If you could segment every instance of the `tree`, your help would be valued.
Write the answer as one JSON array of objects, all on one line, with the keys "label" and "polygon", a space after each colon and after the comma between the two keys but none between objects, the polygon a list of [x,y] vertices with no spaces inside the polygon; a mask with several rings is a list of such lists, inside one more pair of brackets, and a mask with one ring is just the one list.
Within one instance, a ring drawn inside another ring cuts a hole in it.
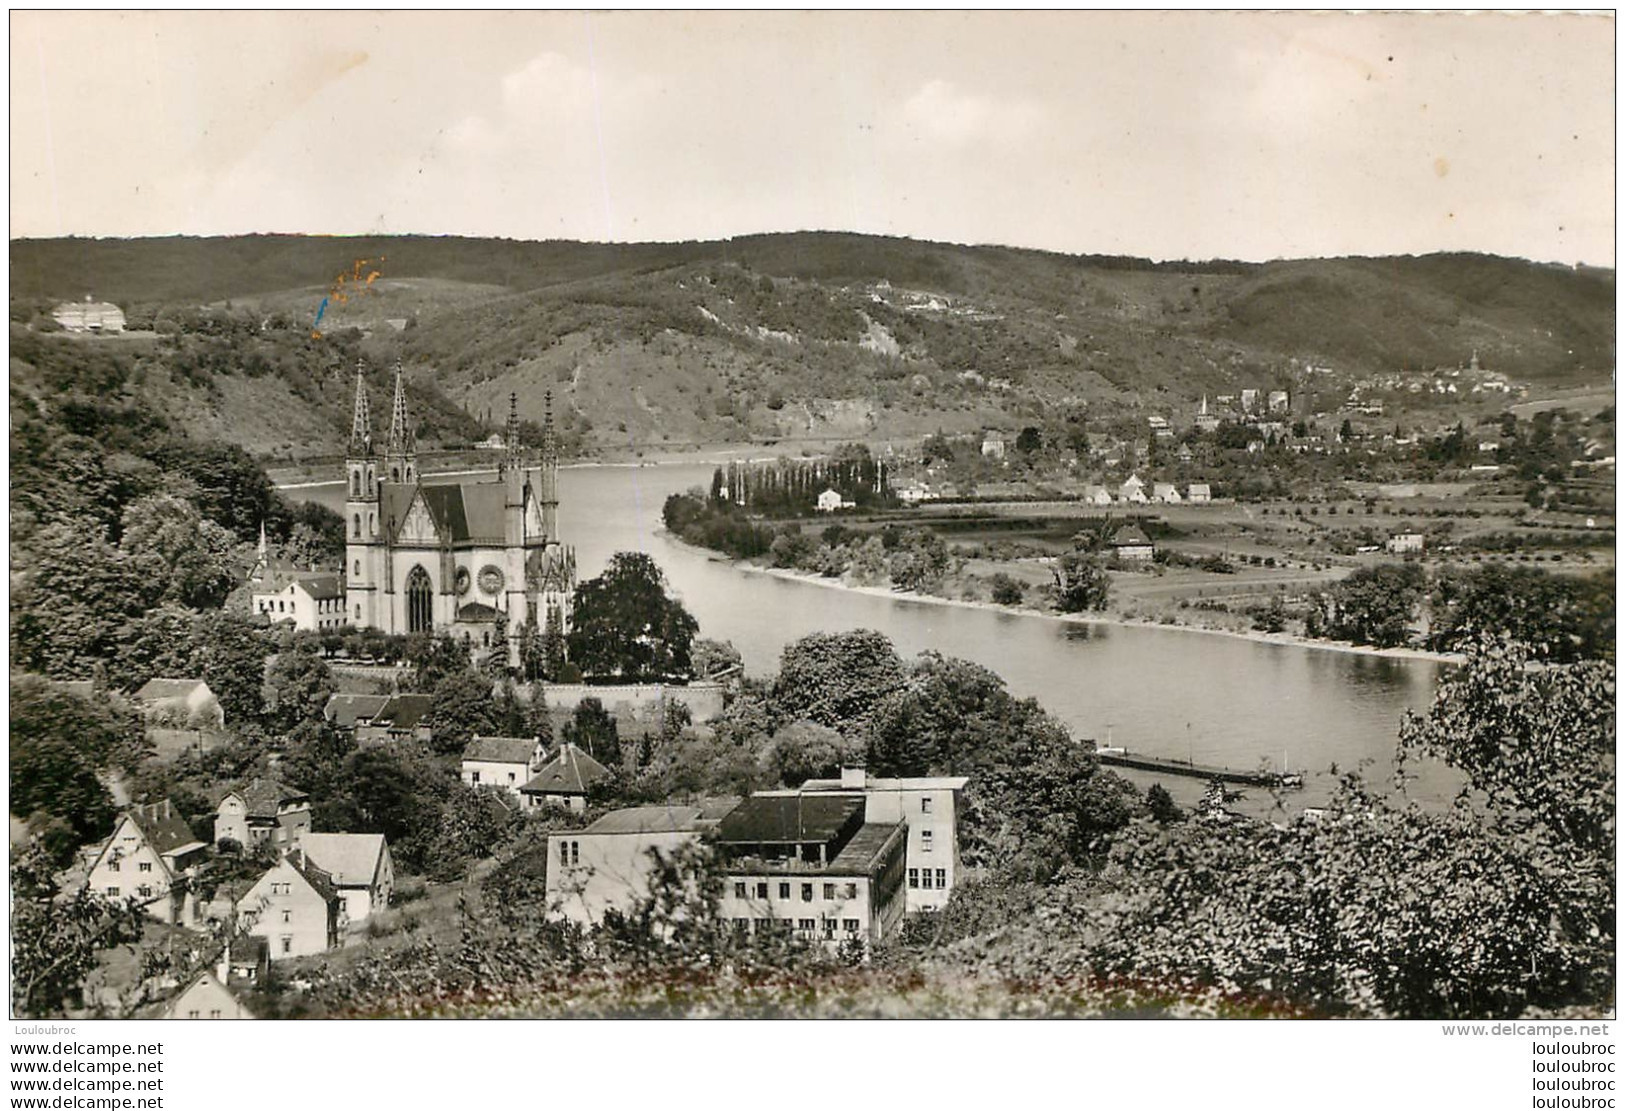
[{"label": "tree", "polygon": [[491,681],[469,671],[445,675],[431,691],[432,708],[429,713],[429,722],[432,728],[433,750],[441,755],[456,755],[462,753],[474,735],[491,735],[497,732],[497,707],[493,697]]},{"label": "tree", "polygon": [[197,673],[218,697],[228,723],[240,723],[260,720],[264,706],[265,660],[271,648],[265,636],[243,616],[225,611],[209,611],[199,615],[194,624],[192,662]]},{"label": "tree", "polygon": [[691,650],[699,625],[679,601],[667,596],[663,572],[646,553],[620,552],[612,556],[605,573],[577,587],[572,628],[568,638],[570,658],[588,676],[638,682],[688,677],[691,669]]},{"label": "tree", "polygon": [[617,721],[596,697],[585,697],[578,703],[570,719],[565,722],[562,731],[562,739],[566,743],[575,745],[611,770],[621,766],[622,754]]},{"label": "tree", "polygon": [[1184,820],[1184,815],[1167,790],[1159,783],[1155,783],[1148,789],[1147,796],[1148,809],[1153,819],[1163,825]]},{"label": "tree", "polygon": [[230,531],[203,517],[190,502],[162,493],[142,498],[129,505],[123,513],[120,546],[136,573],[159,586],[163,599],[198,609],[218,608],[239,581],[241,560],[237,552],[237,540]]},{"label": "tree", "polygon": [[1081,548],[1075,548],[1059,558],[1050,569],[1055,582],[1056,607],[1063,613],[1073,613],[1087,610],[1104,611],[1109,603],[1110,577],[1095,555]]},{"label": "tree", "polygon": [[691,654],[691,667],[695,679],[710,679],[725,675],[736,676],[742,672],[743,666],[742,654],[730,641],[700,638],[694,642]]},{"label": "tree", "polygon": [[16,554],[16,566],[22,570],[13,579],[11,638],[13,667],[65,679],[88,677],[97,663],[115,657],[120,629],[152,607],[163,584],[144,579],[119,550],[110,545],[102,528],[89,519],[79,518],[41,527]]},{"label": "tree", "polygon": [[866,731],[869,719],[883,698],[904,685],[904,665],[886,636],[871,630],[855,630],[843,633],[813,633],[785,647],[781,655],[780,670],[772,692],[772,711],[779,721],[807,720],[842,731],[849,736],[861,736]]},{"label": "tree", "polygon": [[30,844],[12,858],[9,872],[12,904],[11,923],[11,997],[13,1014],[21,1018],[62,1017],[77,1001],[86,978],[98,964],[102,952],[137,941],[142,935],[146,916],[133,900],[109,901],[91,893],[88,885],[81,885],[74,895],[63,899],[55,875],[55,864],[38,842]]},{"label": "tree", "polygon": [[1043,449],[1043,438],[1041,430],[1035,426],[1027,426],[1022,429],[1016,439],[1015,446],[1018,451],[1025,455],[1031,455]]},{"label": "tree", "polygon": [[337,689],[327,665],[317,653],[313,645],[305,644],[277,654],[267,671],[265,684],[267,692],[266,718],[268,727],[276,732],[289,733],[303,722],[321,719],[329,699]]},{"label": "tree", "polygon": [[469,645],[460,638],[420,633],[411,635],[406,641],[404,660],[414,669],[411,684],[415,691],[430,693],[446,678],[471,672],[472,665]]},{"label": "tree", "polygon": [[1025,590],[1024,585],[1003,572],[997,572],[990,578],[991,599],[994,603],[1002,605],[1018,605],[1024,600]]},{"label": "tree", "polygon": [[1424,593],[1425,577],[1421,568],[1414,564],[1385,563],[1357,569],[1333,587],[1329,595],[1333,609],[1328,631],[1331,636],[1380,647],[1389,647],[1402,644],[1410,637],[1410,626]]},{"label": "tree", "polygon": [[810,721],[796,721],[781,727],[773,736],[762,756],[763,771],[769,779],[788,787],[798,787],[807,779],[830,776],[838,772],[841,766],[862,749],[859,743],[847,741],[838,731]]},{"label": "tree", "polygon": [[903,590],[922,590],[936,583],[948,571],[951,561],[945,541],[934,532],[924,529],[909,529],[903,535],[889,561],[889,569],[893,587]]}]

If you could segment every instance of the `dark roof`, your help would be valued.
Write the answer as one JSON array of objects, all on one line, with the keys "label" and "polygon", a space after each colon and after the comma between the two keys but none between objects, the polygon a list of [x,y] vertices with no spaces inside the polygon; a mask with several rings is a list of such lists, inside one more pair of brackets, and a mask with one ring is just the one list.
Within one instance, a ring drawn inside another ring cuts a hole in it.
[{"label": "dark roof", "polygon": [[481,761],[503,763],[529,764],[538,746],[539,737],[474,736],[466,746],[462,757],[463,761]]},{"label": "dark roof", "polygon": [[1113,536],[1111,542],[1112,546],[1141,546],[1150,545],[1153,541],[1136,525],[1124,525]]},{"label": "dark roof", "polygon": [[253,964],[257,966],[269,958],[269,938],[260,935],[240,934],[231,940],[229,950],[229,960],[231,964],[239,966]]},{"label": "dark roof", "polygon": [[906,823],[865,823],[828,865],[826,872],[868,875],[880,864],[884,851],[898,831],[906,829]]},{"label": "dark roof", "polygon": [[202,844],[187,824],[175,810],[169,799],[157,803],[132,807],[129,814],[140,828],[147,842],[162,856],[186,845]]},{"label": "dark roof", "polygon": [[324,708],[324,718],[342,728],[351,728],[360,720],[369,720],[391,700],[389,695],[333,694]]},{"label": "dark roof", "polygon": [[699,830],[700,808],[688,806],[657,805],[616,810],[605,815],[580,832],[593,834],[624,833],[689,832]]},{"label": "dark roof", "polygon": [[478,602],[473,602],[464,605],[458,609],[456,617],[459,622],[494,622],[501,616],[501,612],[495,608],[486,604]]},{"label": "dark roof", "polygon": [[198,688],[207,685],[200,679],[155,678],[150,680],[136,692],[135,697],[140,700],[151,701],[175,698],[186,699]]},{"label": "dark roof", "polygon": [[521,788],[522,793],[585,795],[589,787],[608,776],[608,770],[591,756],[572,744],[563,744],[555,757],[542,767],[534,777]]},{"label": "dark roof", "polygon": [[300,585],[313,599],[326,600],[342,597],[345,592],[342,578],[338,573],[275,569],[261,581],[256,583],[256,588],[253,593],[263,594],[280,592],[295,584]]},{"label": "dark roof", "polygon": [[246,804],[247,817],[275,818],[284,803],[301,801],[308,798],[307,793],[287,786],[275,780],[257,777],[246,787],[232,792],[242,797]]},{"label": "dark roof", "polygon": [[432,696],[425,694],[400,694],[391,697],[383,707],[374,714],[369,724],[384,726],[396,729],[414,729],[432,710]]},{"label": "dark roof", "polygon": [[502,541],[505,537],[506,489],[500,481],[479,483],[450,483],[412,486],[385,483],[382,498],[386,522],[397,534],[409,510],[415,494],[420,494],[441,537],[455,544],[483,540]]},{"label": "dark roof", "polygon": [[295,850],[285,858],[292,868],[301,875],[324,900],[331,905],[339,900],[340,896],[337,888],[329,874],[318,866],[302,850]]},{"label": "dark roof", "polygon": [[747,799],[723,818],[719,826],[718,839],[725,843],[768,844],[829,842],[849,826],[855,815],[861,820],[866,800],[860,795],[788,795],[756,795]]}]

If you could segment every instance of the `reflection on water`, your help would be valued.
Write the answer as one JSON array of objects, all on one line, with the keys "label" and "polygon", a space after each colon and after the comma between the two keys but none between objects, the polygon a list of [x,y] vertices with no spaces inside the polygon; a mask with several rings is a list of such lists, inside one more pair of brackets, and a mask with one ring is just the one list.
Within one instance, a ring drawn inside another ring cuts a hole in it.
[{"label": "reflection on water", "polygon": [[[1405,708],[1425,709],[1437,679],[1439,664],[1301,648],[1161,628],[1076,624],[999,612],[854,593],[743,570],[673,542],[658,532],[665,496],[710,482],[709,465],[642,468],[565,468],[561,473],[560,532],[576,546],[582,578],[597,575],[615,550],[638,549],[653,555],[700,624],[702,635],[730,640],[743,652],[748,673],[774,672],[783,646],[810,632],[872,627],[887,635],[906,657],[931,648],[980,663],[1000,674],[1017,696],[1034,696],[1077,735],[1155,755],[1241,769],[1287,766],[1313,773],[1304,791],[1294,793],[1293,807],[1322,802],[1334,782],[1329,770],[1365,768],[1367,780],[1385,787],[1391,777],[1398,726]],[[1447,769],[1430,764],[1410,788],[1411,797],[1433,802],[1448,800],[1458,781]],[[1193,802],[1201,783],[1163,779],[1178,798]],[[343,489],[337,484],[303,492],[338,508]]]}]

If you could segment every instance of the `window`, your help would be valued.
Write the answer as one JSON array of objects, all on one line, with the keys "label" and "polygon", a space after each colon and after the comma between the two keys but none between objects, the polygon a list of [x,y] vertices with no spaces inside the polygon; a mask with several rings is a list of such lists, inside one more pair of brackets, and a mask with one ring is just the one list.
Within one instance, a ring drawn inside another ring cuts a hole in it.
[{"label": "window", "polygon": [[285,935],[281,937],[281,952],[284,954],[291,954],[292,937]]},{"label": "window", "polygon": [[843,919],[843,926],[846,933],[850,935],[856,935],[860,928],[860,920],[856,919]]},{"label": "window", "polygon": [[559,853],[560,863],[564,865],[569,865],[569,847],[568,842],[561,840],[559,843]]},{"label": "window", "polygon": [[515,782],[515,773],[509,772],[507,774],[508,782],[511,784]]},{"label": "window", "polygon": [[152,895],[152,889],[150,885],[141,885],[138,889],[139,896],[146,898],[150,898]]},{"label": "window", "polygon": [[187,1018],[192,1019],[196,1019],[200,1017],[200,1011],[196,1009],[188,1010]]},{"label": "window", "polygon": [[480,782],[480,773],[477,769],[470,772],[470,779],[471,785],[478,785]]},{"label": "window", "polygon": [[824,939],[828,940],[833,939],[836,927],[836,919],[828,917],[821,918],[820,926]]},{"label": "window", "polygon": [[113,860],[108,862],[107,867],[109,872],[118,872],[122,869],[119,861]]},{"label": "window", "polygon": [[570,864],[575,865],[579,864],[579,842],[574,841],[570,842],[571,856]]},{"label": "window", "polygon": [[354,570],[353,575],[358,578],[361,574],[361,566],[359,560],[354,562]]},{"label": "window", "polygon": [[848,900],[857,898],[857,884],[848,882],[845,886],[845,896]]},{"label": "window", "polygon": [[362,615],[361,605],[356,606],[355,618],[357,622],[360,622]]},{"label": "window", "polygon": [[291,909],[284,909],[282,912],[282,921],[285,923],[291,923]]},{"label": "window", "polygon": [[946,873],[945,869],[935,869],[935,875],[936,887],[940,890],[946,890]]},{"label": "window", "polygon": [[813,933],[816,927],[816,921],[813,919],[800,919],[798,925],[801,932],[809,935]]},{"label": "window", "polygon": [[922,852],[928,852],[932,851],[933,843],[933,832],[930,830],[921,830],[921,848]]},{"label": "window", "polygon": [[915,890],[919,885],[919,870],[912,868],[908,870],[908,887]]},{"label": "window", "polygon": [[836,888],[834,883],[827,883],[823,885],[823,898],[828,901],[836,898],[835,892]]},{"label": "window", "polygon": [[212,1009],[210,1012],[210,1019],[217,1019],[221,1018],[222,1013],[220,1009]]},{"label": "window", "polygon": [[814,885],[810,883],[805,883],[801,885],[801,900],[804,902],[811,902],[814,897]]},{"label": "window", "polygon": [[736,898],[743,899],[747,898],[747,887],[746,883],[741,881],[734,884],[734,892]]},{"label": "window", "polygon": [[756,897],[765,901],[768,897],[769,886],[765,881],[757,883],[756,888]]},{"label": "window", "polygon": [[791,896],[791,885],[787,882],[781,882],[779,885],[778,898],[788,900]]},{"label": "window", "polygon": [[930,869],[921,869],[921,888],[925,890],[932,890],[932,881],[931,883],[932,874]]},{"label": "window", "polygon": [[921,814],[932,814],[932,799],[929,797],[921,797]]}]

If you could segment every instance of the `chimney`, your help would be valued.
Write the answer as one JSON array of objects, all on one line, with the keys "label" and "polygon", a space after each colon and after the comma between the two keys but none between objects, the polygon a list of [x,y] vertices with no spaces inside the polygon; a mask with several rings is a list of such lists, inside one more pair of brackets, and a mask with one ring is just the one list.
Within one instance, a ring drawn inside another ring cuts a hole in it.
[{"label": "chimney", "polygon": [[862,766],[850,766],[842,765],[840,772],[840,785],[842,789],[851,789],[862,790],[866,788],[867,784],[866,768]]}]

